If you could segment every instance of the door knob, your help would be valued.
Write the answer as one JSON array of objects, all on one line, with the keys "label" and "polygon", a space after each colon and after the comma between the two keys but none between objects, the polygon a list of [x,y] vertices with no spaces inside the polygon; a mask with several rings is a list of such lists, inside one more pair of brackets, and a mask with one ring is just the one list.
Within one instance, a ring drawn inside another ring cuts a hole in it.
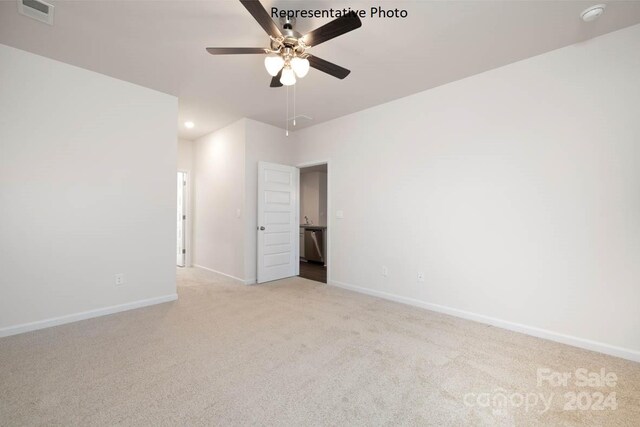
[{"label": "door knob", "polygon": [[264,231],[265,229],[265,227],[264,226],[260,226],[259,229],[259,230]]}]

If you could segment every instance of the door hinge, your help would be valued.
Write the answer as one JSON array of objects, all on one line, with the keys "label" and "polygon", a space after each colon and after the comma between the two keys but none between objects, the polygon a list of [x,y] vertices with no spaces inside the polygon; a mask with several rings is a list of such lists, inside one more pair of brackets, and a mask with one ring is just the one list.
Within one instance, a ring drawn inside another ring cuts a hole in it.
[{"label": "door hinge", "polygon": [[186,181],[183,181],[183,186],[186,186]]},{"label": "door hinge", "polygon": [[186,249],[183,249],[182,252],[182,254],[186,254]]},{"label": "door hinge", "polygon": [[183,215],[182,219],[185,220],[186,220],[186,215]]}]

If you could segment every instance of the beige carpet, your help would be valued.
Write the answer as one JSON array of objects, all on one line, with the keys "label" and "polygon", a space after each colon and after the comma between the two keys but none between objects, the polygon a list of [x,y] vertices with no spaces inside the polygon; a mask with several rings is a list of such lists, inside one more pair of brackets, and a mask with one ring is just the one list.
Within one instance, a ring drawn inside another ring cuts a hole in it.
[{"label": "beige carpet", "polygon": [[[285,425],[585,425],[640,426],[640,364],[614,358],[366,296],[298,278],[257,286],[244,286],[200,270],[179,270],[179,301],[6,338],[0,339],[0,426],[43,425]],[[570,379],[568,387],[536,386],[537,368],[570,373],[579,368],[612,371],[619,377],[615,387],[576,387]],[[599,397],[593,393],[616,393],[617,409],[563,411],[567,392],[582,391],[596,404]],[[537,393],[552,401],[546,413],[542,403],[526,408],[523,401]],[[499,392],[511,399],[500,406]]]}]

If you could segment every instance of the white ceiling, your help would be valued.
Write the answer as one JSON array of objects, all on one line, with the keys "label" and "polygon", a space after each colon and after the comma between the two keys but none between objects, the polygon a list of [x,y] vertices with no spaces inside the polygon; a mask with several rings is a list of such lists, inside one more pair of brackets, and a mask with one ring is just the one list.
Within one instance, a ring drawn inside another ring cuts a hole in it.
[{"label": "white ceiling", "polygon": [[[179,120],[182,138],[194,139],[244,116],[281,127],[285,124],[285,88],[268,88],[270,78],[263,66],[262,55],[210,56],[204,48],[234,46],[267,47],[267,35],[237,0],[202,1],[172,0],[151,1],[49,0],[55,7],[55,26],[49,26],[18,14],[15,1],[0,1],[0,43],[9,45],[177,96],[180,101]],[[348,1],[265,1],[263,5],[294,9],[339,7],[368,8],[379,5],[388,8],[405,8],[409,14],[408,19],[387,19],[365,18],[361,28],[313,48],[310,53],[353,70],[345,80],[339,80],[313,69],[297,86],[297,113],[314,119],[297,124],[302,127],[328,120],[577,42],[640,22],[640,1],[608,1],[606,13],[593,23],[584,23],[579,18],[579,12],[599,1]],[[299,19],[296,28],[304,34],[329,20]],[[195,121],[195,129],[187,130],[181,124],[187,120]]]}]

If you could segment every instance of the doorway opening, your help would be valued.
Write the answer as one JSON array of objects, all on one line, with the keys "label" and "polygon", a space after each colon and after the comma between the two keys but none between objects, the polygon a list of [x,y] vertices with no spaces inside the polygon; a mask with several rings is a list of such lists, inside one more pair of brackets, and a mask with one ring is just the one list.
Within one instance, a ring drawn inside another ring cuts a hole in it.
[{"label": "doorway opening", "polygon": [[177,174],[177,234],[176,232],[177,240],[176,265],[179,267],[185,267],[186,263],[186,253],[186,198],[187,172],[178,171]]},{"label": "doorway opening", "polygon": [[324,163],[300,168],[300,224],[299,249],[300,257],[299,276],[311,280],[327,283],[327,259],[328,199],[327,195],[328,185],[328,165]]}]

